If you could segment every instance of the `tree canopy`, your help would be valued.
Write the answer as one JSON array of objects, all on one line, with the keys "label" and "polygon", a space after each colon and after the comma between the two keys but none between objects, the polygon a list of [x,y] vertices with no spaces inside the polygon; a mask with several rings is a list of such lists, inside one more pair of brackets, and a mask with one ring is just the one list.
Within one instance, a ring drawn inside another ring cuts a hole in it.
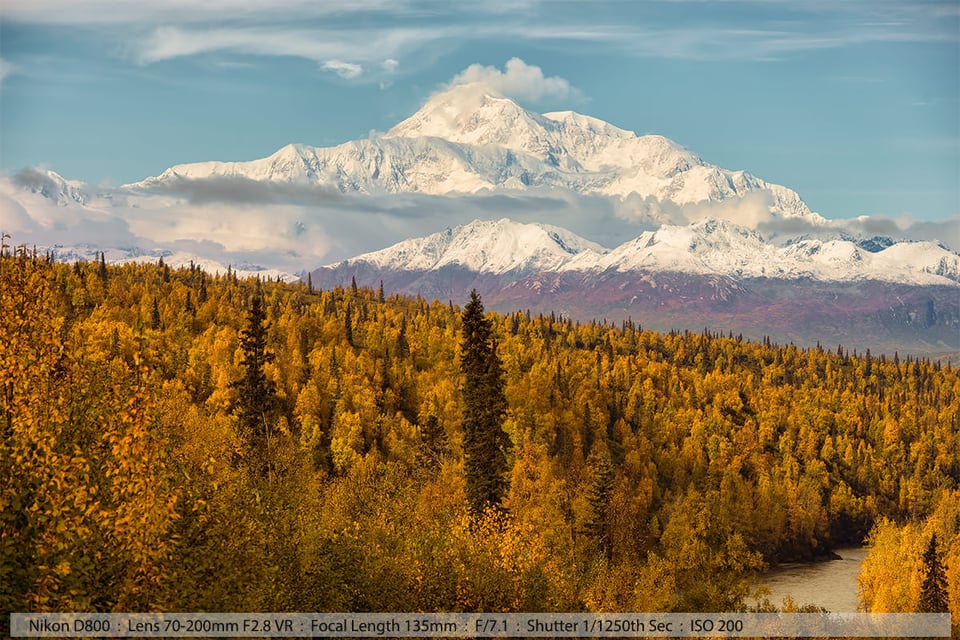
[{"label": "tree canopy", "polygon": [[[896,357],[783,345],[708,332],[655,333],[633,323],[577,323],[558,315],[485,313],[478,295],[457,304],[380,293],[378,283],[319,291],[304,283],[263,282],[151,264],[57,263],[20,249],[0,259],[0,610],[106,611],[140,609],[253,611],[386,610],[666,611],[746,609],[756,572],[777,561],[812,559],[837,546],[872,541],[860,580],[866,610],[918,610],[922,594],[944,593],[954,616],[960,608],[960,377],[953,366],[900,354]],[[923,551],[934,534],[941,573]],[[497,504],[496,517],[477,516]]]}]

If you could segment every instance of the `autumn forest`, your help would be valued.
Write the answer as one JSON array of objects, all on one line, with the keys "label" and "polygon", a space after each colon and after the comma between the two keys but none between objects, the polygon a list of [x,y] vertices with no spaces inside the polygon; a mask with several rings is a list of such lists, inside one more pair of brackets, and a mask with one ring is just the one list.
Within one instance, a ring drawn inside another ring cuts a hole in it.
[{"label": "autumn forest", "polygon": [[779,562],[824,559],[837,546],[871,544],[860,578],[861,606],[866,611],[917,611],[927,606],[925,549],[935,533],[946,580],[942,603],[960,617],[960,377],[955,366],[896,354],[851,353],[839,344],[810,349],[705,332],[655,333],[635,323],[576,323],[559,316],[484,313],[480,298],[438,302],[394,295],[371,282],[322,292],[305,283],[262,282],[157,264],[60,263],[21,248],[0,257],[0,608],[6,611],[716,611],[783,608],[755,593],[758,573]]}]

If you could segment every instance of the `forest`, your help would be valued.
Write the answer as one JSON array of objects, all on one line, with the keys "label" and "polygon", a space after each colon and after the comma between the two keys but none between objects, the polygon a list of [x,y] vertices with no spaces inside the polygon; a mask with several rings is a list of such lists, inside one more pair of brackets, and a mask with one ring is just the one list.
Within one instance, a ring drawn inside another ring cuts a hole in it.
[{"label": "forest", "polygon": [[[0,256],[0,608],[6,611],[719,611],[772,610],[784,603],[756,603],[757,574],[780,561],[821,559],[839,545],[870,543],[860,579],[864,611],[916,611],[928,606],[925,551],[936,534],[945,590],[938,598],[960,620],[960,377],[953,366],[897,354],[848,353],[841,344],[807,349],[709,332],[654,333],[631,321],[576,323],[556,315],[494,314],[460,302],[395,296],[375,284],[320,291],[305,283],[264,282],[157,264],[60,263],[21,247]],[[498,422],[495,436],[479,441],[468,426],[484,419]],[[469,362],[496,362],[478,378]],[[477,469],[488,474],[485,486],[470,482]],[[483,446],[497,448],[477,468]],[[477,393],[471,378],[489,386]]]}]

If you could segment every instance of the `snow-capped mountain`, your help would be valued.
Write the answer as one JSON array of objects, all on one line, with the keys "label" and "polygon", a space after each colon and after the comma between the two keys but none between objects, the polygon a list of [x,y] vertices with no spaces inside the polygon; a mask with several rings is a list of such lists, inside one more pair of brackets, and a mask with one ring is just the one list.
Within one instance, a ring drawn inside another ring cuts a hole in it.
[{"label": "snow-capped mountain", "polygon": [[871,253],[850,239],[818,240],[806,239],[779,246],[766,242],[759,233],[729,221],[710,219],[686,226],[664,226],[609,250],[558,227],[540,224],[523,224],[503,219],[496,221],[476,221],[421,238],[407,240],[387,248],[328,266],[332,269],[349,269],[352,265],[394,271],[427,272],[453,266],[480,274],[510,274],[517,276],[547,272],[619,273],[662,272],[725,276],[733,279],[762,278],[790,280],[809,279],[825,282],[870,281],[952,286],[960,285],[960,256],[933,242],[896,242]]},{"label": "snow-capped mountain", "polygon": [[[232,264],[237,272],[288,279],[325,259],[369,251],[311,272],[316,287],[383,281],[388,290],[459,301],[474,286],[493,309],[557,311],[579,319],[632,317],[648,326],[663,329],[712,327],[810,344],[820,340],[931,353],[960,352],[960,258],[944,244],[850,235],[857,226],[828,221],[810,210],[795,191],[765,182],[747,172],[722,169],[663,136],[638,135],[598,119],[569,111],[538,114],[476,85],[459,85],[433,96],[417,112],[384,133],[326,148],[291,143],[264,159],[245,162],[207,162],[177,165],[156,176],[111,190],[69,180],[45,169],[28,169],[11,178],[0,176],[0,229],[16,235],[16,242],[58,248],[59,257],[87,258],[104,249],[112,261],[165,259],[168,264],[190,261],[215,271]],[[467,222],[475,217],[489,218],[492,210],[527,220],[560,221],[593,238],[609,238],[610,250],[557,226],[500,220]],[[452,228],[419,238],[428,218]],[[369,249],[413,237],[376,252]]]},{"label": "snow-capped mountain", "polygon": [[437,270],[447,266],[456,266],[480,273],[515,273],[524,274],[559,270],[569,263],[572,257],[585,255],[596,259],[607,251],[602,247],[562,228],[544,224],[522,224],[506,219],[495,221],[476,221],[421,238],[407,240],[380,251],[364,254],[343,263],[363,263],[381,269],[403,271],[426,271]]},{"label": "snow-capped mountain", "polygon": [[344,193],[376,194],[407,193],[446,195],[505,190],[520,191],[538,187],[567,189],[576,193],[625,197],[634,194],[680,205],[731,200],[758,191],[769,194],[771,212],[784,217],[802,216],[813,222],[821,221],[791,189],[767,183],[745,171],[730,171],[714,166],[664,136],[640,135],[571,111],[541,114],[524,109],[510,99],[492,94],[478,85],[458,85],[431,98],[419,111],[382,134],[324,149],[300,144],[286,146],[267,158],[246,162],[205,162],[173,166],[158,176],[125,186],[134,190],[154,190],[176,185],[178,181],[224,177],[322,187]]},{"label": "snow-capped mountain", "polygon": [[566,265],[567,270],[592,271],[613,269],[620,272],[651,271],[723,275],[731,278],[810,279],[824,282],[871,281],[951,286],[960,283],[960,256],[932,242],[898,242],[876,252],[870,252],[849,239],[804,240],[781,246],[769,243],[757,232],[729,221],[711,219],[685,226],[664,226],[617,247],[594,263],[582,257]]},{"label": "snow-capped mountain", "polygon": [[73,203],[83,205],[89,202],[90,196],[87,192],[87,185],[79,181],[67,180],[52,170],[37,168],[27,168],[16,175],[13,179],[16,184],[25,191],[43,196],[61,206]]},{"label": "snow-capped mountain", "polygon": [[352,279],[371,287],[382,281],[387,290],[443,300],[462,300],[469,289],[476,288],[491,308],[507,312],[525,308],[547,313],[555,311],[580,320],[632,318],[651,328],[700,330],[706,327],[809,345],[841,342],[850,348],[911,351],[930,354],[956,353],[960,348],[960,256],[936,243],[846,238],[790,240],[782,244],[769,243],[760,233],[728,221],[711,219],[685,226],[663,226],[608,250],[557,227],[504,220],[476,221],[311,271],[313,285],[320,287],[346,286]]}]

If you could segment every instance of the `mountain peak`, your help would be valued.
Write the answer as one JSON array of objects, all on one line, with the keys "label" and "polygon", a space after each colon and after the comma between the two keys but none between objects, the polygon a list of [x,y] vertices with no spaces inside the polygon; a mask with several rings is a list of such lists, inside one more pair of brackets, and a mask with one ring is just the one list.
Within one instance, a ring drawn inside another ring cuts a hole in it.
[{"label": "mountain peak", "polygon": [[820,220],[793,190],[764,182],[745,171],[731,171],[709,164],[679,144],[660,135],[640,135],[596,118],[569,111],[538,114],[478,83],[456,85],[432,96],[418,111],[383,134],[326,148],[289,144],[267,158],[246,162],[209,162],[173,166],[158,177],[125,186],[134,189],[157,189],[177,180],[233,176],[255,181],[312,185],[345,193],[414,193],[438,195],[525,190],[530,188],[561,189],[576,193],[623,198],[633,194],[680,206],[742,198],[758,190],[769,194],[767,208],[773,215]]},{"label": "mountain peak", "polygon": [[82,182],[67,180],[57,173],[48,169],[37,167],[27,167],[13,177],[13,182],[22,189],[42,196],[55,202],[60,206],[64,206],[70,203],[86,204],[89,198],[84,190],[85,186]]},{"label": "mountain peak", "polygon": [[433,96],[415,113],[389,130],[384,136],[410,138],[430,137],[439,138],[452,142],[479,146],[496,145],[544,157],[559,151],[552,135],[552,122],[536,113],[526,110],[511,99],[493,93],[484,85],[474,83],[455,86]]},{"label": "mountain peak", "polygon": [[505,218],[498,220],[477,220],[424,237],[407,240],[382,250],[366,254],[331,266],[331,268],[346,267],[358,263],[370,264],[382,269],[421,270],[429,271],[451,266],[461,267],[480,273],[529,273],[559,269],[575,256],[586,255],[598,256],[606,253],[606,249],[565,229],[543,223],[521,223]]},{"label": "mountain peak", "polygon": [[564,229],[540,223],[520,223],[505,218],[498,220],[477,220],[427,236],[407,240],[387,248],[324,267],[344,273],[367,269],[400,273],[430,273],[453,267],[477,274],[509,275],[516,278],[536,274],[580,273],[590,278],[609,273],[633,274],[676,273],[727,277],[736,280],[747,278],[769,278],[788,281],[810,279],[822,282],[876,281],[925,285],[960,285],[960,256],[932,243],[898,242],[874,254],[863,250],[851,239],[807,240],[781,246],[767,242],[759,233],[729,220],[709,218],[687,225],[665,225],[609,250]]}]

